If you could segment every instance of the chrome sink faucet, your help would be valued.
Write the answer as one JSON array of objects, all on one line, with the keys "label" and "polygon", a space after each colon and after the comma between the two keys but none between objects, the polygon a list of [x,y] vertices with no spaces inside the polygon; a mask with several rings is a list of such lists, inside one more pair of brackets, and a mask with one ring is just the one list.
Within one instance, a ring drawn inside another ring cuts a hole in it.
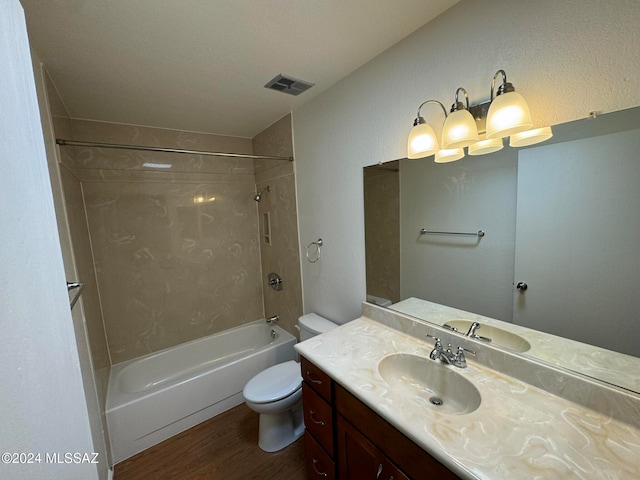
[{"label": "chrome sink faucet", "polygon": [[468,331],[466,334],[467,337],[474,337],[475,335],[476,330],[478,330],[481,326],[479,322],[473,322]]},{"label": "chrome sink faucet", "polygon": [[465,336],[475,339],[480,340],[487,342],[492,342],[491,338],[478,335],[476,334],[477,330],[481,328],[481,324],[478,322],[473,322]]},{"label": "chrome sink faucet", "polygon": [[429,357],[433,360],[439,360],[446,364],[453,365],[459,368],[466,368],[467,364],[466,361],[465,352],[475,355],[475,352],[466,349],[459,345],[456,353],[453,353],[451,344],[450,343],[445,351],[440,339],[427,333],[426,336],[435,340],[434,348],[430,353]]},{"label": "chrome sink faucet", "polygon": [[279,316],[277,315],[275,315],[266,319],[266,323],[269,325],[272,325],[279,321]]}]

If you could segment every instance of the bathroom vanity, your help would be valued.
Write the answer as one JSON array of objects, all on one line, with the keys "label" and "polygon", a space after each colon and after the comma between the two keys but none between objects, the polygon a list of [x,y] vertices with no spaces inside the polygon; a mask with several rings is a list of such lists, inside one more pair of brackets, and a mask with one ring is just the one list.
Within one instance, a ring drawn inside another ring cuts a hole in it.
[{"label": "bathroom vanity", "polygon": [[363,478],[395,479],[426,478],[453,479],[458,478],[426,452],[336,382],[310,361],[302,358],[304,416],[306,428],[305,437],[306,459],[310,478],[342,478],[346,479]]},{"label": "bathroom vanity", "polygon": [[[640,401],[637,396],[584,378],[570,378],[573,374],[476,342],[400,313],[365,304],[362,317],[327,333],[295,345],[302,358],[303,392],[307,462],[311,478],[357,478],[402,479],[459,478],[468,479],[597,478],[636,479],[640,477]],[[467,368],[461,368],[430,359],[435,342],[425,334],[438,336],[445,346],[449,343],[474,351],[476,356],[467,356]],[[533,378],[542,379],[539,385],[516,378],[518,370],[528,370]]]}]

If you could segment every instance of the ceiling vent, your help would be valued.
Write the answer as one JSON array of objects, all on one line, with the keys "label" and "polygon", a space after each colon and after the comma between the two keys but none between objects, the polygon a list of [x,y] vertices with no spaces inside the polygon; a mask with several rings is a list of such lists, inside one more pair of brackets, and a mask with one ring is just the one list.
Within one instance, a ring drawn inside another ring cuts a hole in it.
[{"label": "ceiling vent", "polygon": [[265,87],[271,89],[296,96],[311,88],[315,84],[306,82],[284,74],[279,74],[266,84]]}]

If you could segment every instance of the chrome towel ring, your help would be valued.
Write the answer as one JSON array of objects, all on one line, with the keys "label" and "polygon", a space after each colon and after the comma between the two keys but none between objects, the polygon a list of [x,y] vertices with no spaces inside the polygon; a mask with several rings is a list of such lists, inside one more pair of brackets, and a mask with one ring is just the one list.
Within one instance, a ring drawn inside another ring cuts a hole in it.
[{"label": "chrome towel ring", "polygon": [[[321,254],[321,248],[323,244],[323,239],[319,239],[316,241],[312,242],[307,246],[306,251],[306,256],[307,260],[311,263],[315,263],[320,260]],[[316,248],[315,255],[312,248],[312,247],[315,246]]]}]

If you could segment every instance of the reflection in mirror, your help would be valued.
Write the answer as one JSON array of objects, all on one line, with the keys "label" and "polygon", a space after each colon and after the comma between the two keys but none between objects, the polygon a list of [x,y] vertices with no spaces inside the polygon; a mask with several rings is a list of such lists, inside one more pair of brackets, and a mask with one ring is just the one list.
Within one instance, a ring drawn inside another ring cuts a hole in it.
[{"label": "reflection in mirror", "polygon": [[[434,304],[449,305],[464,313],[473,312],[493,326],[526,337],[562,337],[573,340],[557,343],[559,352],[546,352],[543,359],[640,393],[640,316],[640,299],[634,281],[640,277],[639,247],[640,223],[640,107],[554,126],[555,138],[543,145],[520,149],[507,148],[492,155],[465,158],[450,164],[435,164],[431,158],[392,162],[364,168],[365,225],[368,301],[408,313],[432,321],[434,313],[424,315]],[[445,232],[487,232],[484,237],[441,235],[419,235],[422,229]],[[613,370],[631,367],[636,378],[626,381]],[[586,355],[566,362],[572,351]],[[522,354],[536,356],[536,348]],[[427,300],[418,309],[418,299]],[[458,320],[471,320],[470,314]]]},{"label": "reflection in mirror", "polygon": [[396,161],[370,167],[364,169],[364,203],[368,206],[365,210],[365,250],[367,254],[366,272],[367,300],[380,306],[387,306],[400,300],[400,239],[399,232],[400,218],[399,161]]}]

